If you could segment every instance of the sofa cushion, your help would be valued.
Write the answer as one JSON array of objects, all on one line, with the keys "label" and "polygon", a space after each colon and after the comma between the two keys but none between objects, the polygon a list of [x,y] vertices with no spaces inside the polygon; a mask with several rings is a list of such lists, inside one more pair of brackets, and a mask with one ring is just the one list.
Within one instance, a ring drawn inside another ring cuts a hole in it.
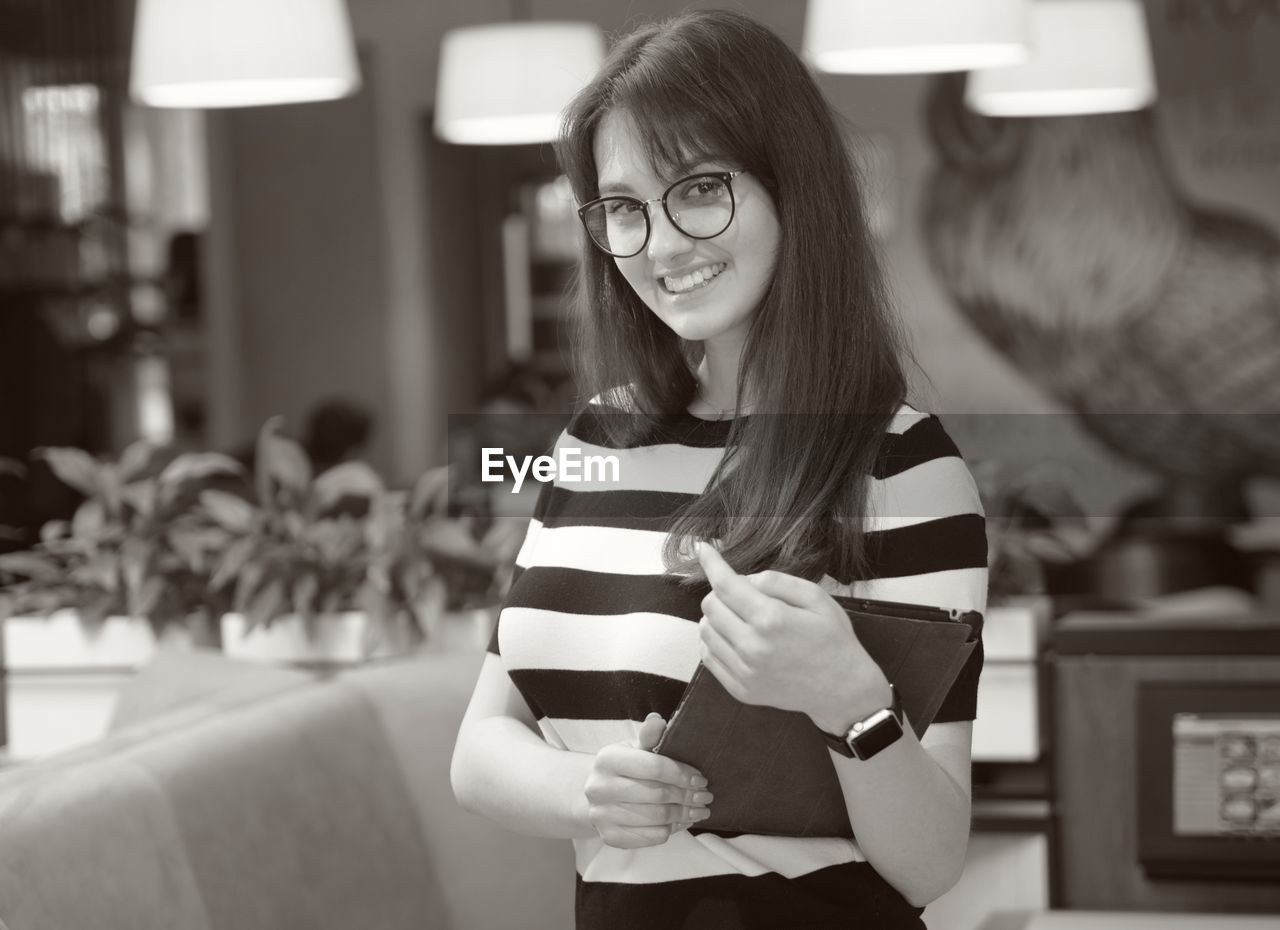
[{"label": "sofa cushion", "polygon": [[128,748],[125,756],[163,786],[212,926],[251,930],[351,930],[404,930],[442,925],[441,891],[431,870],[398,761],[372,708],[349,689],[330,683],[319,683],[278,694]]},{"label": "sofa cushion", "polygon": [[0,778],[0,909],[11,930],[50,930],[54,928],[136,928],[140,930],[204,930],[210,928],[197,882],[186,856],[185,846],[164,791],[131,761],[110,757],[86,760],[74,765],[31,765],[38,778],[25,778],[20,785],[8,786],[13,779]]},{"label": "sofa cushion", "polygon": [[227,703],[253,699],[313,681],[314,675],[300,670],[254,662],[232,661],[215,651],[169,648],[161,648],[145,666],[122,687],[113,712],[110,729],[115,731],[175,710],[216,701]]},{"label": "sofa cushion", "polygon": [[403,771],[419,817],[434,873],[439,877],[451,929],[462,930],[550,930],[574,926],[574,859],[570,841],[531,837],[513,833],[484,818],[461,810],[452,793],[449,769],[458,730],[485,652],[468,652],[425,653],[409,661],[373,665],[343,674],[341,681],[363,693],[378,712]]}]

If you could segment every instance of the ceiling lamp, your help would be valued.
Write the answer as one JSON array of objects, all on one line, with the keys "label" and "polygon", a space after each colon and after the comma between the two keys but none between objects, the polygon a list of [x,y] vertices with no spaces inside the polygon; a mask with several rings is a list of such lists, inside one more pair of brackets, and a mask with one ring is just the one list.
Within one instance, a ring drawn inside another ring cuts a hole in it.
[{"label": "ceiling lamp", "polygon": [[333,99],[354,93],[361,84],[349,18],[343,0],[138,0],[133,41],[131,93],[138,102],[158,107],[211,108],[280,104]]},{"label": "ceiling lamp", "polygon": [[826,72],[873,74],[943,72],[1015,64],[1027,59],[1026,0],[808,0],[803,43],[804,55],[819,69]]},{"label": "ceiling lamp", "polygon": [[597,25],[586,23],[521,21],[451,30],[443,38],[436,95],[435,132],[444,141],[462,144],[520,144],[552,141],[558,133],[560,112],[598,70],[604,58],[604,39]]},{"label": "ceiling lamp", "polygon": [[1148,106],[1156,99],[1156,84],[1148,33],[1141,0],[1037,0],[1031,6],[1032,57],[1024,64],[1012,67],[976,71],[967,78],[966,103],[974,111],[992,116],[1053,116],[1128,111]]}]

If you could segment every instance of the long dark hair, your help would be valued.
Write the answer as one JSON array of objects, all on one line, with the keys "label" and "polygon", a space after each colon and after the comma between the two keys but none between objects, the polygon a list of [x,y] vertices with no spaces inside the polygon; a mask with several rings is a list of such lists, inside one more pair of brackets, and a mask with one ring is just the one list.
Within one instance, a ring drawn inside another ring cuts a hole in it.
[{"label": "long dark hair", "polygon": [[[594,143],[600,121],[611,110],[624,110],[633,119],[657,174],[672,176],[699,159],[729,159],[762,182],[775,204],[782,234],[775,273],[749,328],[739,372],[738,397],[749,383],[753,400],[764,410],[790,413],[734,419],[723,459],[705,492],[681,511],[669,534],[663,556],[670,571],[702,578],[688,545],[691,539],[718,539],[725,558],[741,573],[773,568],[816,580],[829,570],[842,582],[865,576],[867,560],[863,520],[867,507],[867,481],[888,423],[906,396],[901,343],[864,213],[857,172],[837,118],[799,57],[770,29],[735,11],[696,11],[638,29],[617,42],[601,70],[567,109],[557,152],[580,204],[598,196]],[[655,417],[683,414],[694,396],[700,346],[677,337],[635,294],[610,258],[587,245],[577,281],[575,359],[579,387],[587,398],[624,388],[637,417],[603,417],[614,438],[624,444]]]}]

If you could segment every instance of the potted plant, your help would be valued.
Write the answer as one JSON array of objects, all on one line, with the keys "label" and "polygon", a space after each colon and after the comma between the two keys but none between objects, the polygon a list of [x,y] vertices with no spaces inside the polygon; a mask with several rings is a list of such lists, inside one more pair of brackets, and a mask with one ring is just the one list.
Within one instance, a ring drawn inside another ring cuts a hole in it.
[{"label": "potted plant", "polygon": [[220,605],[208,595],[209,556],[224,544],[224,531],[203,522],[192,509],[193,488],[212,475],[235,473],[241,467],[231,458],[215,454],[185,454],[159,465],[157,449],[141,441],[128,447],[118,461],[103,461],[75,448],[48,448],[37,451],[58,478],[85,496],[70,521],[52,521],[42,527],[40,542],[28,550],[0,555],[0,582],[10,582],[0,590],[0,619],[9,696],[10,748],[15,756],[32,755],[90,739],[104,731],[120,680],[148,661],[162,640],[183,645],[208,642]]},{"label": "potted plant", "polygon": [[153,634],[198,632],[220,609],[206,594],[209,556],[226,543],[224,531],[203,521],[192,507],[191,486],[215,474],[232,474],[243,469],[235,460],[217,453],[179,454],[156,472],[154,446],[140,441],[128,447],[118,461],[102,461],[76,448],[47,448],[36,451],[59,479],[85,496],[70,521],[54,520],[42,526],[40,543],[28,550],[0,555],[0,575],[15,579],[0,591],[0,620],[10,623],[16,618],[70,612],[87,636],[96,635],[109,620],[118,619],[146,626]]},{"label": "potted plant", "polygon": [[410,492],[388,490],[373,469],[361,462],[341,463],[316,476],[302,446],[281,434],[278,417],[263,426],[256,446],[254,501],[216,490],[203,491],[200,502],[209,519],[230,535],[210,581],[213,590],[226,593],[235,608],[222,619],[222,645],[229,655],[312,665],[344,664],[409,651],[440,628],[445,610],[465,594],[463,583],[488,590],[495,585],[510,547],[495,545],[496,535],[478,534],[475,514],[449,511],[447,468],[437,468],[425,473]]}]

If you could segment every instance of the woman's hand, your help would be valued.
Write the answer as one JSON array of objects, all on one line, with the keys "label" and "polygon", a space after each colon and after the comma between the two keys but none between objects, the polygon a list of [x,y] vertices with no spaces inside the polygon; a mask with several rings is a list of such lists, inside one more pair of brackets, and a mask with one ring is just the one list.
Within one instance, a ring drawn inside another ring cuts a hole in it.
[{"label": "woman's hand", "polygon": [[665,728],[665,722],[659,714],[651,713],[643,722],[636,742],[611,744],[598,752],[585,784],[590,822],[605,843],[618,848],[634,848],[659,845],[666,842],[672,834],[710,815],[706,806],[713,799],[706,782],[697,769],[651,751],[658,742]]},{"label": "woman's hand", "polygon": [[858,640],[844,610],[817,584],[782,572],[766,571],[747,576],[737,574],[711,545],[698,544],[698,558],[713,590],[702,601],[703,618],[700,623],[703,662],[732,696],[745,703],[765,705],[807,713],[822,730],[840,733],[854,720],[890,703],[892,693],[882,672]]}]

